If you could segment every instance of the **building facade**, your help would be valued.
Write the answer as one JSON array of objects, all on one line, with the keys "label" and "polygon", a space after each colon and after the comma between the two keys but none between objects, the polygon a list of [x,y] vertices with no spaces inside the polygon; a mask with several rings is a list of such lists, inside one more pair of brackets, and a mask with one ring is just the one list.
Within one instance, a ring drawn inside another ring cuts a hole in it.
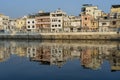
[{"label": "building facade", "polygon": [[91,5],[93,4],[84,4],[82,7],[81,11],[82,13],[80,14],[86,14],[87,15],[88,14],[95,18],[96,19],[102,16],[103,15],[103,11],[98,9],[98,7],[96,6]]},{"label": "building facade", "polygon": [[81,29],[81,17],[79,16],[66,16],[63,21],[64,32],[79,32]]},{"label": "building facade", "polygon": [[26,21],[26,27],[27,31],[34,32],[36,31],[36,23],[35,18],[27,18]]},{"label": "building facade", "polygon": [[71,23],[71,17],[70,16],[66,16],[65,18],[64,16],[63,23],[63,28],[64,32],[71,32],[71,26],[72,28]]},{"label": "building facade", "polygon": [[71,32],[80,32],[81,30],[81,26],[82,28],[81,23],[81,17],[79,16],[75,16],[71,17]]},{"label": "building facade", "polygon": [[109,27],[110,29],[110,20],[109,19],[105,19],[101,18],[99,21],[99,32],[109,32],[110,31]]},{"label": "building facade", "polygon": [[66,15],[67,14],[60,9],[58,9],[54,12],[51,12],[50,14],[51,24],[50,28],[51,26],[51,32],[63,32],[63,20]]},{"label": "building facade", "polygon": [[50,12],[46,12],[40,11],[35,18],[36,24],[37,29],[41,32],[50,32]]},{"label": "building facade", "polygon": [[19,18],[17,19],[16,20],[16,31],[21,32],[22,31],[26,31],[26,18]]},{"label": "building facade", "polygon": [[115,31],[119,30],[120,26],[120,5],[112,5],[110,11],[110,17],[109,15],[110,19],[110,29],[111,31]]},{"label": "building facade", "polygon": [[11,32],[15,32],[16,30],[16,19],[10,19],[9,22],[9,27]]},{"label": "building facade", "polygon": [[4,32],[9,31],[9,16],[6,16],[2,14],[0,14],[0,30],[2,30]]}]

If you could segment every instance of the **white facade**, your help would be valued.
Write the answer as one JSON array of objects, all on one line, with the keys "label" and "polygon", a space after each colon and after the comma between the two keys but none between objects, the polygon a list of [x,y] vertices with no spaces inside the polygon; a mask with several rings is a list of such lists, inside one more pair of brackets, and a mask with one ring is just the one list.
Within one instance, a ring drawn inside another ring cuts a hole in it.
[{"label": "white facade", "polygon": [[66,15],[66,13],[59,9],[54,12],[52,12],[50,13],[51,25],[51,32],[62,32],[63,30],[63,19]]},{"label": "white facade", "polygon": [[28,18],[26,21],[26,29],[29,31],[35,31],[36,27],[36,23],[35,18]]},{"label": "white facade", "polygon": [[98,19],[96,18],[102,16],[103,12],[102,10],[99,10],[97,6],[85,6],[85,14],[88,14],[92,16],[96,19]]},{"label": "white facade", "polygon": [[64,26],[63,24],[64,28],[64,32],[78,32],[79,28],[80,30],[81,24],[81,20],[80,16],[69,16],[65,17],[63,21],[64,21]]},{"label": "white facade", "polygon": [[0,30],[9,31],[9,16],[1,15],[0,16]]},{"label": "white facade", "polygon": [[16,20],[14,19],[10,19],[9,21],[9,25],[10,31],[15,31],[17,27],[16,26]]},{"label": "white facade", "polygon": [[109,32],[110,22],[110,20],[100,20],[99,23],[99,32]]},{"label": "white facade", "polygon": [[71,21],[71,25],[73,28],[73,32],[78,32],[79,28],[80,30],[81,24],[81,20],[80,16],[76,16],[72,18]]},{"label": "white facade", "polygon": [[69,16],[65,16],[67,17],[64,17],[63,22],[64,32],[70,32],[71,22],[71,18]]}]

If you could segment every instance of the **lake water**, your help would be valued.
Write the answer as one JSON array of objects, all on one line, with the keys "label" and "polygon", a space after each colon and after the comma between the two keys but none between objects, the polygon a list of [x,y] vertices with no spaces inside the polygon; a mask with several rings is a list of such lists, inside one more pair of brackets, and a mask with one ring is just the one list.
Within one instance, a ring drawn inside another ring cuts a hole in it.
[{"label": "lake water", "polygon": [[120,42],[112,41],[19,41],[21,40],[15,41],[7,41],[1,40],[0,43],[0,80],[120,80]]}]

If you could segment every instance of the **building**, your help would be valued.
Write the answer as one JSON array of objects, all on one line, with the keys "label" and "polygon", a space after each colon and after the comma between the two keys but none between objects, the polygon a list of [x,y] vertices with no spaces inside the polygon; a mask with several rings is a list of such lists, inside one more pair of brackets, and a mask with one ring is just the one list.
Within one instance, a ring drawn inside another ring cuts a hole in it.
[{"label": "building", "polygon": [[83,15],[81,16],[82,22],[82,31],[89,31],[89,26],[90,28],[92,24],[91,20],[92,22],[93,18],[91,15],[87,14],[88,15]]},{"label": "building", "polygon": [[26,27],[27,31],[35,32],[36,30],[36,23],[35,18],[31,18],[29,16],[26,20]]},{"label": "building", "polygon": [[110,11],[110,17],[115,19],[118,18],[120,19],[120,5],[112,5]]},{"label": "building", "polygon": [[109,32],[110,30],[109,31],[110,25],[110,19],[105,19],[101,18],[100,20],[99,18],[99,32]]},{"label": "building", "polygon": [[79,16],[66,16],[65,18],[64,16],[63,23],[64,32],[79,32],[81,29],[81,17]]},{"label": "building", "polygon": [[56,11],[50,13],[51,25],[51,32],[63,32],[63,20],[65,16],[67,16],[65,12],[64,13],[61,9],[57,9]]},{"label": "building", "polygon": [[48,12],[40,11],[35,18],[36,21],[36,25],[37,29],[41,32],[50,32],[50,12]]},{"label": "building", "polygon": [[26,31],[26,18],[19,18],[17,19],[16,20],[16,31],[21,32],[22,31]]},{"label": "building", "polygon": [[71,23],[71,16],[66,16],[65,18],[64,16],[63,23],[63,28],[64,32],[71,32],[71,26],[72,28]]},{"label": "building", "polygon": [[110,17],[109,15],[110,19],[110,30],[113,31],[117,31],[120,27],[120,5],[112,5],[110,11]]},{"label": "building", "polygon": [[73,16],[71,19],[71,27],[72,25],[71,30],[73,32],[77,32],[81,31],[81,17],[79,16]]},{"label": "building", "polygon": [[99,10],[97,6],[93,6],[92,4],[84,4],[82,7],[81,12],[81,16],[83,14],[87,15],[88,14],[95,18],[96,19],[102,16],[103,12],[102,10]]},{"label": "building", "polygon": [[11,32],[15,32],[16,30],[16,19],[10,19],[9,22],[9,27]]},{"label": "building", "polygon": [[6,32],[9,31],[9,16],[6,16],[2,14],[0,14],[0,29],[2,32]]},{"label": "building", "polygon": [[120,19],[110,19],[110,30],[113,31],[117,31],[120,27]]},{"label": "building", "polygon": [[81,15],[81,19],[82,19],[81,24],[82,28],[81,26],[81,31],[85,31],[94,32],[98,31],[98,20],[93,18],[91,15],[87,14],[88,15]]}]

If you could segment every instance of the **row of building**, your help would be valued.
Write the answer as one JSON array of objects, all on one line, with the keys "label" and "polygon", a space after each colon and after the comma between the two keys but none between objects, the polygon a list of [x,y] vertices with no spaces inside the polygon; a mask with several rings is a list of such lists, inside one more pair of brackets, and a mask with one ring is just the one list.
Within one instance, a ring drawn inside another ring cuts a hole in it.
[{"label": "row of building", "polygon": [[111,8],[110,13],[106,13],[99,9],[98,6],[95,6],[91,4],[84,4],[81,9],[81,11],[79,15],[78,16],[68,15],[66,15],[68,14],[60,9],[60,8],[56,10],[53,12],[49,12],[39,11],[39,12],[35,14],[31,14],[27,16],[25,16],[21,18],[14,19],[10,19],[9,16],[7,16],[0,14],[0,31],[2,32],[6,31],[15,32],[15,31],[20,32],[32,31],[33,32],[90,32],[88,31],[97,32],[107,32],[119,30],[120,26],[120,5],[112,5]]}]

